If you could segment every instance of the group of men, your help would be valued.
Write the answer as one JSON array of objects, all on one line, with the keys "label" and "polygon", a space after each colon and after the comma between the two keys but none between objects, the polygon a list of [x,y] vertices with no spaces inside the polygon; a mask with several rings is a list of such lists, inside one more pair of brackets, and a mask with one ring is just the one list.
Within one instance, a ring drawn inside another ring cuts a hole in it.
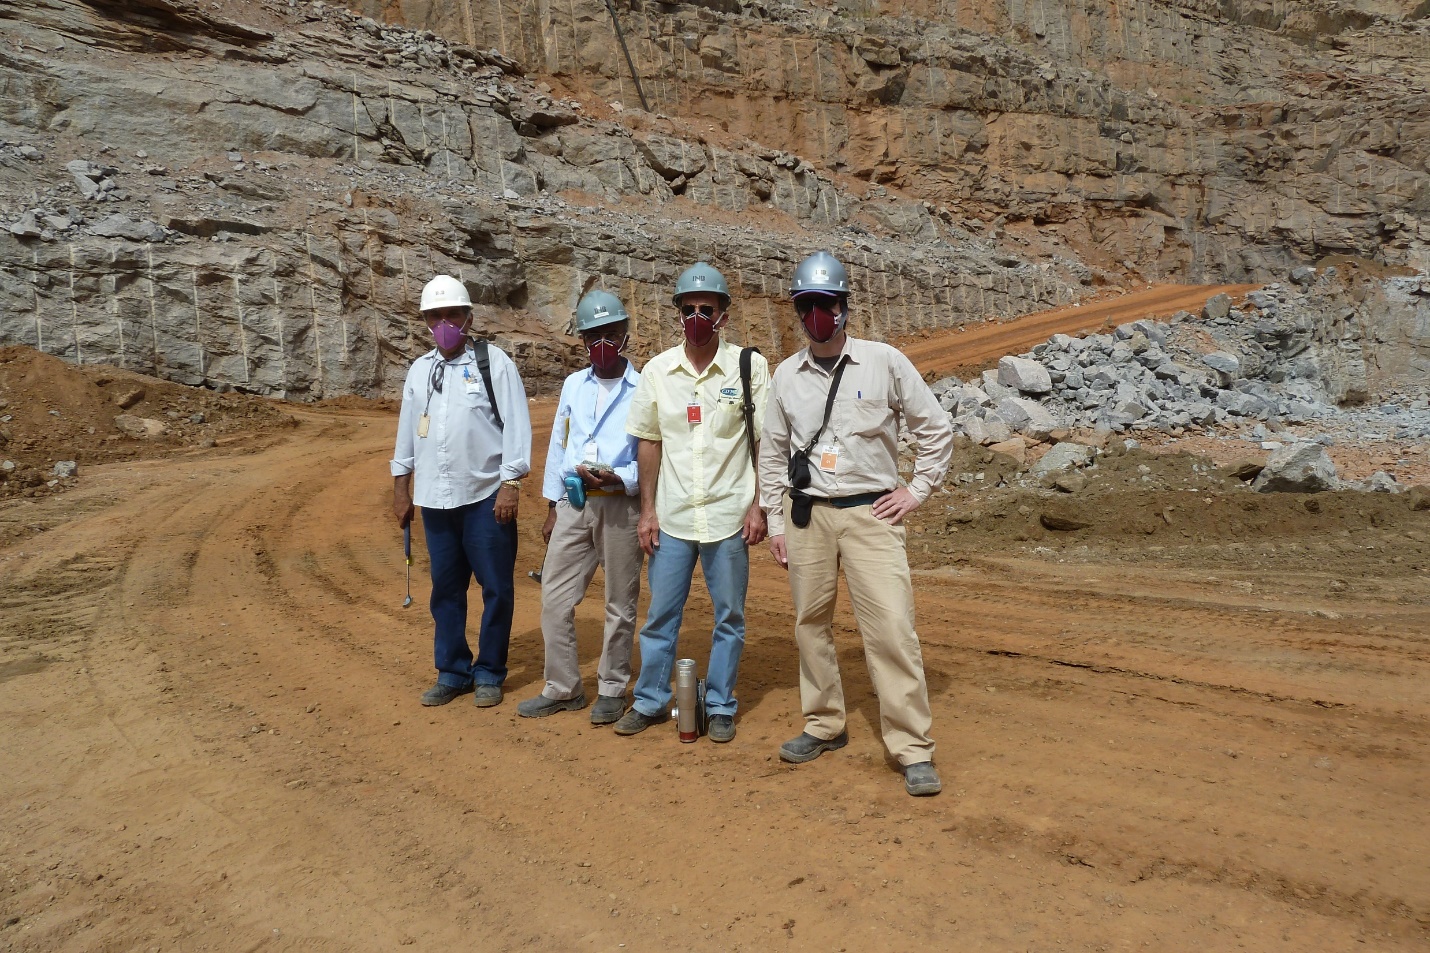
[{"label": "group of men", "polygon": [[[780,747],[782,760],[802,764],[848,744],[847,713],[832,630],[838,575],[842,567],[879,706],[883,740],[913,796],[939,793],[927,689],[917,634],[903,520],[941,484],[953,449],[950,420],[907,357],[891,346],[847,334],[850,291],[846,269],[828,252],[816,252],[796,266],[789,293],[808,345],[771,372],[760,352],[722,340],[732,299],[721,272],[701,261],[680,275],[672,295],[684,339],[637,370],[625,354],[630,339],[628,315],[617,296],[595,289],[580,298],[574,321],[590,362],[563,382],[542,481],[548,512],[541,532],[548,546],[541,576],[545,685],[540,693],[516,706],[521,717],[543,717],[588,707],[579,664],[574,613],[600,565],[605,573],[605,628],[590,721],[630,737],[668,718],[680,628],[697,561],[713,604],[713,629],[704,700],[709,738],[722,743],[735,739],[736,685],[744,641],[750,547],[764,541],[789,575],[799,659],[804,731]],[[515,527],[521,480],[531,469],[531,433],[525,393],[514,362],[497,347],[471,336],[472,304],[462,283],[441,275],[424,286],[420,310],[437,346],[414,362],[405,382],[394,460],[394,514],[405,528],[419,506],[431,563],[436,684],[421,697],[424,705],[443,705],[470,691],[481,708],[501,703],[514,599]],[[650,601],[639,639],[641,666],[628,707],[642,563],[646,556]],[[483,613],[475,656],[466,638],[466,598],[473,575],[483,590]],[[901,428],[915,444],[914,472],[905,484],[897,471]]]}]

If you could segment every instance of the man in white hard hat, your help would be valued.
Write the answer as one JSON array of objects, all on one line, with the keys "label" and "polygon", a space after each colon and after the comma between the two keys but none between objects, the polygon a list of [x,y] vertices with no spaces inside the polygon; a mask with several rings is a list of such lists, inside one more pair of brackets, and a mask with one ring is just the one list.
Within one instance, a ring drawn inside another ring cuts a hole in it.
[{"label": "man in white hard hat", "polygon": [[[907,793],[917,796],[937,794],[942,785],[932,761],[931,715],[919,643],[914,627],[914,603],[902,521],[942,483],[953,450],[950,420],[908,358],[888,344],[856,339],[846,333],[849,287],[846,269],[828,252],[818,252],[798,263],[792,282],[793,303],[809,345],[780,364],[773,376],[760,453],[761,497],[768,516],[770,547],[777,562],[789,570],[799,656],[804,732],[780,747],[781,760],[801,764],[847,744],[846,710],[832,628],[839,571],[843,570],[879,705],[883,744],[902,769]],[[904,485],[897,467],[901,424],[916,443],[912,478]]]},{"label": "man in white hard hat", "polygon": [[542,572],[542,625],[545,647],[545,685],[541,693],[518,704],[518,715],[536,718],[584,708],[587,702],[579,667],[575,613],[599,565],[605,569],[605,621],[603,646],[597,670],[598,694],[589,719],[594,726],[614,723],[625,713],[643,557],[637,534],[640,509],[638,496],[637,439],[626,432],[626,420],[640,376],[623,352],[629,340],[627,311],[615,294],[592,289],[577,304],[575,327],[589,356],[590,366],[569,376],[563,384],[548,450],[542,491],[550,506],[542,534],[548,545]]},{"label": "man in white hard hat", "polygon": [[627,431],[640,439],[638,455],[641,493],[640,542],[647,555],[651,601],[640,639],[642,665],[630,709],[614,728],[617,734],[632,735],[667,717],[679,632],[696,562],[700,563],[712,603],[714,624],[706,683],[706,710],[711,741],[724,743],[735,738],[735,685],[745,638],[744,610],[749,570],[748,547],[765,539],[765,519],[758,500],[754,461],[758,436],[749,422],[763,415],[769,368],[763,357],[722,341],[719,333],[728,321],[729,292],[723,275],[703,261],[686,270],[677,281],[673,300],[679,311],[685,341],[650,360],[642,374],[628,418]]},{"label": "man in white hard hat", "polygon": [[[514,600],[514,574],[517,543],[516,521],[521,480],[530,470],[531,435],[527,398],[518,370],[508,354],[484,340],[472,340],[472,304],[465,285],[450,276],[438,276],[424,285],[419,308],[437,346],[414,361],[406,377],[391,474],[394,478],[393,511],[401,527],[410,525],[415,505],[421,508],[423,528],[431,565],[436,683],[421,696],[423,706],[443,705],[470,691],[478,707],[492,707],[502,701]],[[482,590],[483,610],[475,658],[466,635],[468,588],[474,575]]]}]

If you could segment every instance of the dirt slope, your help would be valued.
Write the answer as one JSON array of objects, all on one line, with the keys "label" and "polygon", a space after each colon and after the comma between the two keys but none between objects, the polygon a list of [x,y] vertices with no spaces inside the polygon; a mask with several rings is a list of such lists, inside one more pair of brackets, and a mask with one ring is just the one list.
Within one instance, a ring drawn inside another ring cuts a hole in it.
[{"label": "dirt slope", "polygon": [[[762,549],[755,555],[738,737],[731,746],[679,745],[668,726],[628,740],[588,727],[584,715],[523,722],[513,708],[542,682],[537,586],[520,579],[508,703],[494,710],[418,707],[432,663],[420,537],[414,608],[403,611],[401,544],[387,511],[392,414],[333,408],[299,412],[299,427],[247,457],[208,455],[94,466],[73,493],[0,507],[0,521],[18,532],[0,554],[0,947],[14,951],[472,949],[476,951],[1054,949],[1423,949],[1430,932],[1425,791],[1430,790],[1430,602],[1420,574],[1381,556],[1427,525],[1423,511],[1316,538],[1320,548],[1261,569],[1253,558],[1225,571],[1117,542],[1013,555],[971,524],[961,537],[916,535],[920,621],[946,793],[932,800],[907,799],[876,738],[877,713],[855,637],[842,626],[852,745],[798,770],[778,763],[775,747],[798,729],[797,666],[785,580]],[[539,562],[538,499],[528,483],[520,568]],[[704,658],[709,601],[696,591],[685,653]],[[601,609],[596,597],[579,609],[589,678]]]},{"label": "dirt slope", "polygon": [[1026,315],[1002,323],[988,322],[966,331],[939,332],[922,338],[904,341],[900,346],[922,373],[942,376],[959,370],[974,369],[995,364],[1000,356],[1023,353],[1057,333],[1075,335],[1144,318],[1164,319],[1181,310],[1198,313],[1208,299],[1220,293],[1238,296],[1255,289],[1258,285],[1160,285],[1099,302],[1065,307]]}]

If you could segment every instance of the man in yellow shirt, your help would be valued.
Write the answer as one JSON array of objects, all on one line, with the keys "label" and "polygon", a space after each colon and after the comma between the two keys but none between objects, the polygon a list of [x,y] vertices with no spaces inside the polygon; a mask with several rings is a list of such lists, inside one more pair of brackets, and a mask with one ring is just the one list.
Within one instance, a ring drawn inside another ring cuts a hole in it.
[{"label": "man in yellow shirt", "polygon": [[[617,734],[632,735],[667,717],[679,632],[697,558],[713,604],[714,625],[707,677],[706,707],[711,741],[727,742],[735,738],[735,685],[745,637],[744,607],[749,573],[748,547],[764,540],[766,528],[745,422],[739,348],[720,339],[720,331],[727,323],[730,298],[725,280],[717,270],[702,261],[684,272],[677,281],[674,300],[681,317],[685,342],[652,358],[643,370],[627,419],[627,432],[638,438],[641,508],[638,536],[647,556],[651,602],[640,638],[642,664],[631,708],[613,728]],[[769,374],[766,360],[757,353],[751,355],[750,385],[756,422],[763,418]]]}]

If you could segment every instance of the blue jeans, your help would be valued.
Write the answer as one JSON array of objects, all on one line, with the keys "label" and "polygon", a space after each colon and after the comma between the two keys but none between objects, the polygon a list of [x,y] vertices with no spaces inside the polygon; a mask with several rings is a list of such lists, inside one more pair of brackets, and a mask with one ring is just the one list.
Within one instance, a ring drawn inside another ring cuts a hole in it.
[{"label": "blue jeans", "polygon": [[700,562],[713,605],[714,625],[710,658],[706,678],[706,708],[709,715],[735,715],[737,707],[734,691],[745,638],[744,606],[749,574],[748,550],[739,533],[719,542],[703,543],[676,538],[660,531],[657,551],[649,558],[648,577],[651,600],[639,640],[642,666],[634,691],[633,708],[650,718],[664,715],[672,700],[671,680],[678,649],[678,636],[697,558]]},{"label": "blue jeans", "polygon": [[[494,494],[483,501],[450,509],[421,508],[422,522],[431,564],[432,592],[430,606],[435,625],[434,654],[439,684],[464,688],[472,684],[501,686],[505,679],[514,603],[514,574],[517,545],[516,522],[500,524],[494,519]],[[474,575],[482,590],[483,612],[475,660],[466,637],[468,587]]]}]

